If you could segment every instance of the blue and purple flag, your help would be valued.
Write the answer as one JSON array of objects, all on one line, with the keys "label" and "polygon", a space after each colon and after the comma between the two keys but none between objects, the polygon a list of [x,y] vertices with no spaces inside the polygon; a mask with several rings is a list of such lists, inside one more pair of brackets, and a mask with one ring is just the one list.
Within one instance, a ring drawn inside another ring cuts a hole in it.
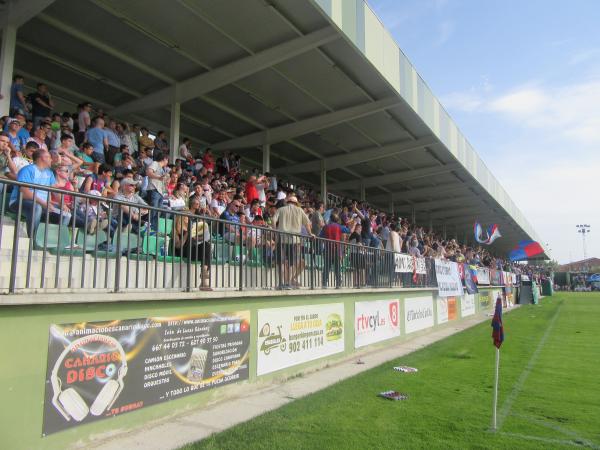
[{"label": "blue and purple flag", "polygon": [[495,310],[491,325],[493,329],[492,335],[495,347],[496,346],[499,350],[504,340],[504,333],[502,319],[502,301],[499,295],[496,301]]},{"label": "blue and purple flag", "polygon": [[497,224],[494,224],[488,227],[484,237],[481,224],[479,222],[475,222],[474,227],[474,236],[476,241],[481,244],[491,245],[497,238],[501,237]]},{"label": "blue and purple flag", "polygon": [[543,253],[544,251],[540,244],[537,242],[529,240],[520,241],[509,254],[509,260],[514,261],[526,260],[529,258]]}]

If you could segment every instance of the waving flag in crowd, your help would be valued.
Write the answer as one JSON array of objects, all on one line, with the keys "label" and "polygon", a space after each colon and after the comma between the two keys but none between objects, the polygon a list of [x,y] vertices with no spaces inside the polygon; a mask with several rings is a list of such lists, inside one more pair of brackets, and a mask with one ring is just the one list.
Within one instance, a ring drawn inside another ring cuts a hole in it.
[{"label": "waving flag in crowd", "polygon": [[478,243],[482,244],[491,245],[497,238],[501,237],[497,224],[494,224],[489,227],[488,228],[484,236],[482,236],[483,232],[482,226],[479,222],[475,222],[474,227],[474,233],[475,239]]},{"label": "waving flag in crowd", "polygon": [[516,245],[514,249],[510,251],[509,256],[510,261],[516,261],[525,260],[529,258],[543,253],[544,251],[540,244],[537,242],[529,240],[524,240],[526,241],[521,241]]}]

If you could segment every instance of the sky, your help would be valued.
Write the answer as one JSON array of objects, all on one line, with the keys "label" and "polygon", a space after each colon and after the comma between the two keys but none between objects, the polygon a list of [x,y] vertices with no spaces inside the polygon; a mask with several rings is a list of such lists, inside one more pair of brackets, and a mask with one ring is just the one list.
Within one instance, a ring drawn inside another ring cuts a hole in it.
[{"label": "sky", "polygon": [[531,224],[553,258],[561,263],[583,259],[582,235],[577,232],[576,224],[590,224],[591,232],[586,235],[587,257],[600,257],[600,26],[600,0],[575,0],[568,2],[556,0],[401,0],[367,0],[370,5],[441,103]]}]

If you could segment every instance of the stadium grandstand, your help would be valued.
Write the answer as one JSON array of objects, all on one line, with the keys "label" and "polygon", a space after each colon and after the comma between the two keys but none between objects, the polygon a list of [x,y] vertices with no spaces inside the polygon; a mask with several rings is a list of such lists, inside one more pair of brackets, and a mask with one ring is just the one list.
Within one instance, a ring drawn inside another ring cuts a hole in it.
[{"label": "stadium grandstand", "polygon": [[[144,408],[116,427],[132,426],[209,400],[208,394],[186,397],[155,409],[149,405],[165,400],[126,389],[136,376],[149,392],[160,384],[144,383],[153,368],[134,368],[137,351],[123,337],[126,329],[113,325],[147,318],[140,334],[152,332],[147,323],[161,323],[157,317],[228,318],[226,333],[247,333],[236,367],[227,369],[232,381],[262,378],[304,369],[312,359],[319,364],[351,353],[355,302],[398,298],[397,314],[408,314],[407,296],[431,300],[431,322],[426,328],[443,324],[440,305],[473,303],[473,313],[491,307],[490,297],[502,291],[509,305],[522,280],[530,285],[546,281],[544,274],[505,258],[517,241],[540,239],[366,3],[361,0],[128,1],[106,0],[6,0],[1,2],[0,114],[1,118],[0,291],[6,294],[0,302],[13,324],[0,320],[7,336],[27,332],[28,349],[5,350],[8,359],[23,351],[39,365],[21,380],[15,370],[1,376],[16,387],[8,402],[27,391],[17,413],[0,413],[2,432],[14,446],[19,433],[29,435],[22,447],[58,447],[111,429],[101,418]],[[286,306],[310,313],[314,302],[343,308],[325,316],[328,339],[342,334],[340,355],[333,351],[279,364],[260,360],[270,333],[265,316]],[[99,393],[88,386],[94,380],[74,378],[75,388],[61,386],[66,354],[87,346],[99,351],[109,347],[123,365]],[[179,341],[189,362],[179,382],[207,391],[217,387],[219,376],[215,347]],[[503,237],[487,248],[473,239],[473,223],[497,224]],[[404,338],[410,327],[400,320],[397,338]],[[42,303],[46,315],[28,321]],[[175,388],[176,379],[163,377],[156,380]],[[33,408],[37,412],[33,421],[20,420]],[[463,292],[482,300],[457,300]],[[455,272],[459,285],[447,287]],[[213,378],[202,374],[211,363]]]}]

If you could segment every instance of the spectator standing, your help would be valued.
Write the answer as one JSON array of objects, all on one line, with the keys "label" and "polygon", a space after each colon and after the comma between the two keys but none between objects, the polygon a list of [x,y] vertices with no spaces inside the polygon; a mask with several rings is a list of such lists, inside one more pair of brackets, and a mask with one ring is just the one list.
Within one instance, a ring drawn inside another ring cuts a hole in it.
[{"label": "spectator standing", "polygon": [[341,261],[343,257],[343,248],[340,243],[343,234],[350,234],[350,229],[339,224],[340,219],[337,214],[332,214],[329,224],[325,225],[321,231],[320,236],[328,240],[324,244],[324,266],[322,274],[322,286],[327,288],[329,279],[329,274],[332,267],[333,267],[336,289],[341,288]]},{"label": "spectator standing", "polygon": [[[166,192],[166,183],[168,179],[165,169],[168,163],[168,159],[167,155],[157,152],[154,159],[154,162],[147,167],[146,171],[146,175],[148,178],[148,183],[147,192],[149,204],[156,208],[161,208]],[[158,230],[158,212],[153,210],[150,215],[150,222],[153,230]]]},{"label": "spectator standing", "polygon": [[115,120],[110,120],[108,127],[104,129],[105,137],[107,145],[107,149],[105,153],[106,162],[111,165],[114,164],[114,157],[119,151],[121,143],[119,136],[117,133],[116,125],[117,125]]},{"label": "spectator standing", "polygon": [[141,131],[141,135],[138,139],[140,150],[143,146],[146,150],[146,152],[151,154],[154,147],[154,142],[149,136],[149,130],[145,127],[143,127],[139,130]]},{"label": "spectator standing", "polygon": [[10,115],[14,117],[18,113],[24,115],[28,112],[28,110],[26,98],[23,92],[24,82],[24,77],[18,74],[13,76],[13,82],[11,86],[10,93]]},{"label": "spectator standing", "polygon": [[86,131],[85,142],[92,144],[94,150],[92,156],[95,162],[101,163],[101,164],[106,162],[105,151],[108,147],[108,143],[104,129],[104,119],[98,116],[94,121],[94,126]]},{"label": "spectator standing", "polygon": [[310,220],[299,205],[296,196],[292,195],[287,200],[287,204],[276,211],[272,219],[273,223],[278,230],[288,234],[283,234],[279,236],[279,249],[280,289],[290,289],[299,285],[298,281],[299,271],[299,259],[297,255],[298,250],[297,245],[297,237],[290,234],[300,235],[303,225],[312,237]]},{"label": "spectator standing", "polygon": [[125,132],[129,135],[130,139],[130,148],[133,156],[137,156],[139,149],[140,126],[137,124],[132,124],[131,130],[126,122],[125,125]]},{"label": "spectator standing", "polygon": [[325,225],[325,220],[324,222],[323,214],[325,211],[324,204],[322,201],[318,201],[315,210],[311,216],[311,226],[312,232],[316,235],[320,235],[322,229]]},{"label": "spectator standing", "polygon": [[76,142],[79,146],[85,139],[86,134],[87,130],[91,127],[91,120],[90,113],[92,106],[90,102],[86,102],[81,104],[79,109],[78,116],[78,131],[76,137]]},{"label": "spectator standing", "polygon": [[51,100],[47,85],[43,83],[37,83],[37,92],[33,94],[31,98],[33,123],[37,128],[46,118],[50,117],[52,109],[54,105],[53,101]]}]

